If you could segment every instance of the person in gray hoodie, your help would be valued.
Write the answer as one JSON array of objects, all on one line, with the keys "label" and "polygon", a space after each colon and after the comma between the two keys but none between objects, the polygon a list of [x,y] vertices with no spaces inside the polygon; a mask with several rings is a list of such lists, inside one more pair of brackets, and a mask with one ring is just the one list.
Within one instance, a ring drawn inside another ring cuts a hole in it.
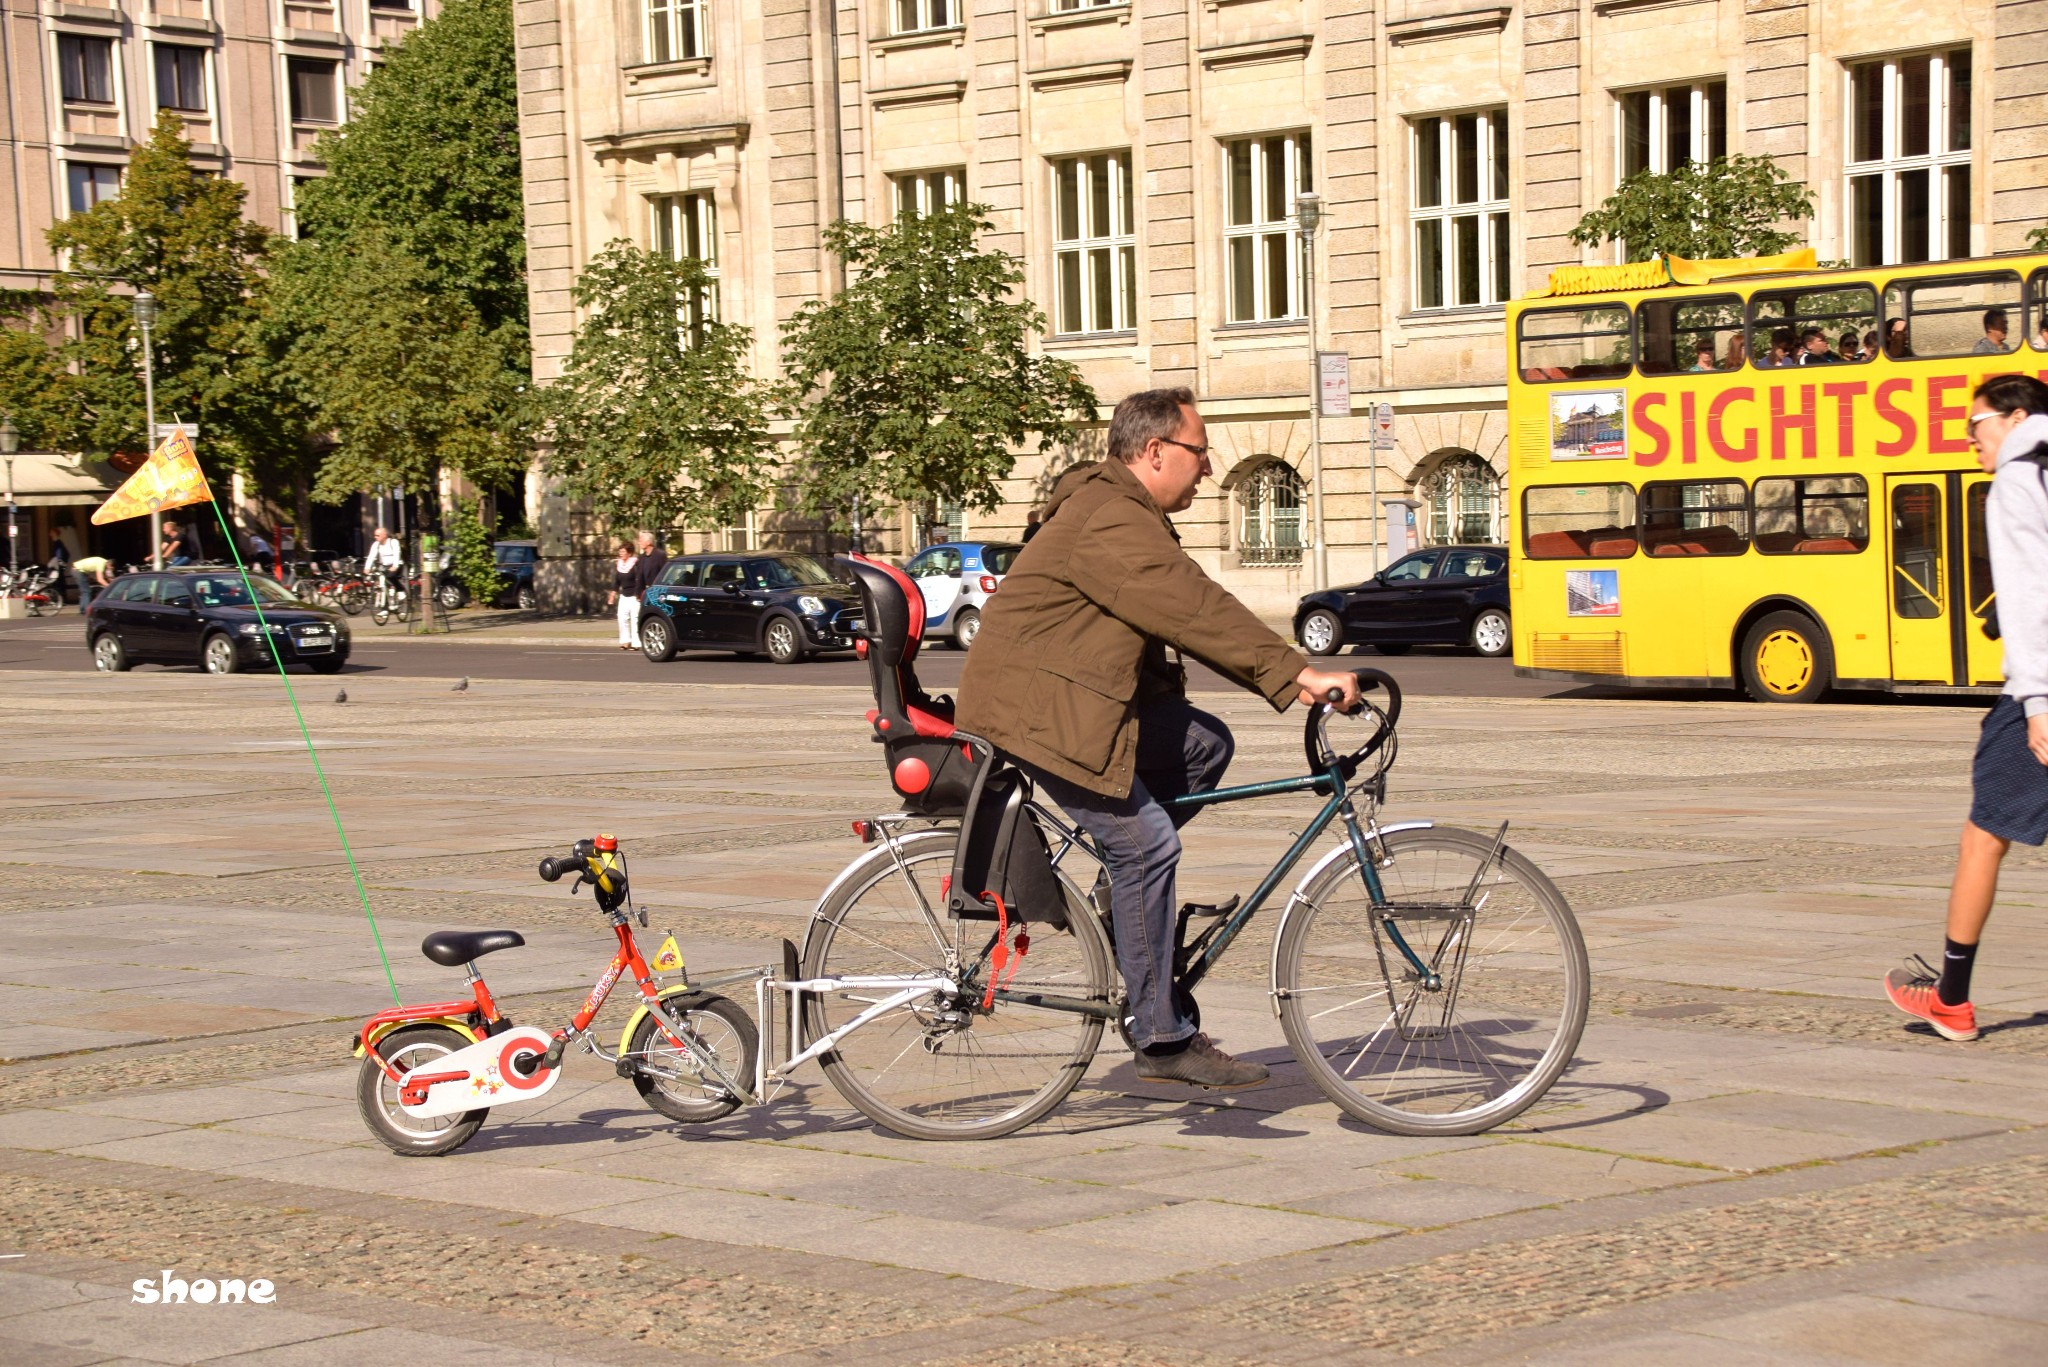
[{"label": "person in gray hoodie", "polygon": [[2031,377],[2008,374],[1988,379],[1975,390],[1969,430],[1982,468],[1994,476],[1987,502],[1987,524],[2006,683],[1983,725],[1973,764],[1971,810],[1964,827],[1948,904],[1944,960],[1939,972],[1918,956],[1886,977],[1886,993],[1900,1010],[1924,1020],[1945,1039],[1967,1041],[1979,1036],[1969,982],[1981,935],[1992,909],[2001,862],[2013,841],[2039,846],[2048,840],[2048,386]]}]

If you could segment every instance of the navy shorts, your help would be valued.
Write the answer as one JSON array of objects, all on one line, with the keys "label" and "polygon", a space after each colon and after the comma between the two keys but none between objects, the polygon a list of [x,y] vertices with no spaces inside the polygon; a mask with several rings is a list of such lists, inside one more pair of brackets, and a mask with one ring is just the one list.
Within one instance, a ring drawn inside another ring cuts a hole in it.
[{"label": "navy shorts", "polygon": [[2048,765],[2043,765],[2028,748],[2026,720],[2020,702],[2002,695],[1984,721],[1973,763],[1973,801],[1969,819],[1977,827],[1993,835],[2023,844],[2038,846],[2048,840]]}]

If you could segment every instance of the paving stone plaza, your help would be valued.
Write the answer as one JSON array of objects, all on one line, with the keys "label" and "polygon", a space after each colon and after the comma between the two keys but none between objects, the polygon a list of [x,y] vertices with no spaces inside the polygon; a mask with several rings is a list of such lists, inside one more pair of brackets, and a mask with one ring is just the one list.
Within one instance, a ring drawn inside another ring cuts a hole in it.
[{"label": "paving stone plaza", "polygon": [[[1388,812],[1490,830],[1501,821],[1573,901],[1593,958],[1594,1007],[1577,1062],[1542,1105],[1502,1131],[1466,1139],[1397,1139],[1342,1119],[1291,1063],[1265,993],[1272,919],[1256,922],[1202,994],[1206,1029],[1276,1069],[1272,1086],[1220,1099],[1142,1083],[1108,1042],[1081,1088],[1048,1122],[987,1144],[919,1144],[876,1132],[811,1070],[775,1104],[694,1129],[662,1120],[604,1065],[572,1053],[563,1082],[533,1107],[503,1109],[455,1156],[401,1160],[375,1143],[356,1113],[347,1035],[390,997],[319,793],[276,678],[12,672],[0,690],[0,1228],[0,1268],[0,1362],[469,1363],[1071,1364],[1129,1367],[1382,1362],[2016,1363],[2048,1360],[2048,860],[2016,851],[1976,979],[1983,1040],[1944,1045],[1883,1004],[1877,982],[1906,952],[1932,953],[1980,709],[1932,704],[1768,708],[1731,702],[1412,698]],[[612,950],[592,903],[534,878],[536,860],[602,828],[619,834],[656,932],[673,927],[697,971],[769,961],[858,846],[847,825],[889,798],[854,688],[501,682],[358,676],[297,682],[406,998],[460,996],[461,976],[418,955],[434,928],[516,927],[529,942],[483,965],[516,1019],[553,1026],[573,1008]],[[1247,887],[1313,806],[1292,797],[1206,814],[1189,829],[1184,896]],[[1205,697],[1238,731],[1238,781],[1295,772],[1300,723],[1239,694]],[[138,1306],[129,1285],[163,1274],[274,1280],[273,1305]]]}]

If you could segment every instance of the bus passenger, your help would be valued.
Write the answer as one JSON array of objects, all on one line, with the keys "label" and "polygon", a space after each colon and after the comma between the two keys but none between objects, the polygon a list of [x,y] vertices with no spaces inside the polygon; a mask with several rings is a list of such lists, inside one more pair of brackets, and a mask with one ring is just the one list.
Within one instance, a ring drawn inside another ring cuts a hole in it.
[{"label": "bus passenger", "polygon": [[1840,359],[1830,349],[1824,333],[1819,327],[1807,327],[1800,335],[1800,350],[1797,361],[1800,366],[1836,363]]},{"label": "bus passenger", "polygon": [[1690,372],[1712,372],[1717,369],[1712,340],[1707,337],[1702,337],[1695,344],[1695,362],[1690,368]]},{"label": "bus passenger", "polygon": [[1840,359],[1846,362],[1859,362],[1866,359],[1858,332],[1852,329],[1842,333],[1838,341],[1839,355]]},{"label": "bus passenger", "polygon": [[1909,342],[1908,322],[1902,318],[1893,318],[1888,322],[1885,345],[1885,354],[1889,357],[1896,359],[1910,358],[1913,354]]},{"label": "bus passenger", "polygon": [[1746,358],[1746,341],[1743,333],[1739,331],[1730,333],[1721,365],[1722,369],[1731,370],[1740,369]]},{"label": "bus passenger", "polygon": [[1864,359],[1868,360],[1875,359],[1880,353],[1880,337],[1876,329],[1865,332],[1863,339],[1863,349]]},{"label": "bus passenger", "polygon": [[1938,971],[1917,956],[1885,979],[1888,997],[1900,1010],[1927,1021],[1942,1038],[1966,1042],[1979,1036],[1969,989],[1979,941],[1992,909],[2002,860],[2014,841],[2037,846],[2048,840],[2048,386],[2033,377],[2008,374],[1989,379],[1975,389],[1969,432],[1981,467],[1993,475],[1985,513],[2003,643],[2006,681],[2000,697],[1983,722],[1973,764],[1971,810],[1964,825],[1948,902],[1944,962]]},{"label": "bus passenger", "polygon": [[2006,341],[2008,333],[2008,315],[2003,308],[1993,308],[1986,311],[1982,320],[1984,335],[1973,347],[1973,354],[2003,354],[2009,350]]},{"label": "bus passenger", "polygon": [[1760,368],[1778,368],[1796,364],[1794,353],[1796,349],[1795,336],[1789,328],[1779,328],[1773,332],[1767,354],[1759,363]]}]

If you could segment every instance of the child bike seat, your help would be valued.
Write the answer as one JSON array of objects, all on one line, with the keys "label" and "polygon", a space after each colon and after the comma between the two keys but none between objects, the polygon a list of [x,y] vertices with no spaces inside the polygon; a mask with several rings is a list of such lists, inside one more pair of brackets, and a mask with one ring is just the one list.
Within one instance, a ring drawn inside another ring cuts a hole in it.
[{"label": "child bike seat", "polygon": [[450,967],[460,966],[495,951],[525,945],[524,937],[514,930],[446,931],[430,933],[422,942],[421,953],[437,964]]},{"label": "child bike seat", "polygon": [[906,809],[926,815],[958,815],[963,809],[976,772],[989,753],[984,741],[981,760],[968,738],[955,735],[952,700],[930,696],[920,686],[913,665],[925,622],[922,594],[904,572],[891,564],[862,555],[840,557],[840,563],[853,573],[862,601],[862,625],[857,648],[867,663],[876,706],[867,713],[877,743],[884,747],[885,768]]}]

